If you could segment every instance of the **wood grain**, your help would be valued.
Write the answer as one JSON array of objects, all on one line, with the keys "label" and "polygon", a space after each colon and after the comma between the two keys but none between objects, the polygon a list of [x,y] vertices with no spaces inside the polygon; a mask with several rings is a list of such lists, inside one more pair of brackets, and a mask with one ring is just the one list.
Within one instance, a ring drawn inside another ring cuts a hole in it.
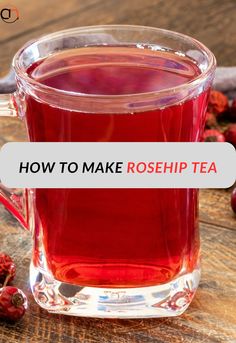
[{"label": "wood grain", "polygon": [[[203,270],[201,282],[195,298],[188,310],[182,316],[174,318],[139,320],[108,320],[68,317],[49,314],[38,306],[33,299],[29,288],[28,274],[31,252],[31,242],[30,235],[21,229],[13,217],[0,205],[0,250],[8,253],[16,260],[18,272],[15,283],[26,292],[29,300],[29,309],[22,321],[15,324],[0,321],[0,343],[76,343],[186,343],[236,343],[236,219],[230,208],[230,190],[201,190],[200,209]],[[236,9],[236,0],[205,0],[197,1],[179,0],[131,0],[127,1],[119,0],[68,0],[63,2],[42,0],[37,2],[31,2],[24,0],[15,0],[13,4],[19,8],[22,18],[15,24],[9,25],[0,22],[0,75],[6,73],[16,50],[28,40],[43,34],[75,26],[116,23],[145,25],[161,27],[186,33],[200,40],[212,49],[221,65],[235,65],[236,47],[235,23]],[[0,118],[0,146],[8,141],[21,141],[27,139],[23,123],[13,118]]]},{"label": "wood grain", "polygon": [[[61,2],[58,6],[58,0],[42,0],[38,1],[36,6],[33,2],[30,6],[29,1],[25,0],[15,0],[14,5],[19,11],[19,20],[12,24],[5,25],[7,24],[4,21],[0,20],[0,30],[1,34],[0,39],[0,44],[10,39],[18,39],[22,35],[24,35],[28,32],[33,32],[40,28],[48,25],[49,24],[53,25],[55,21],[61,20],[66,18],[73,14],[79,15],[79,12],[85,8],[95,6],[98,0],[91,0],[88,2],[80,0],[69,0]],[[10,3],[0,1],[0,8],[7,8]]]},{"label": "wood grain", "polygon": [[202,189],[200,193],[200,221],[207,223],[211,223],[218,226],[219,230],[222,227],[234,230],[236,230],[236,215],[232,211],[230,205],[232,188],[223,190],[217,189]]},{"label": "wood grain", "polygon": [[[0,52],[0,75],[5,75],[11,64],[12,58],[17,50],[26,42],[41,35],[55,31],[77,26],[95,25],[102,24],[132,24],[153,26],[160,27],[185,33],[192,36],[206,44],[215,54],[219,65],[233,65],[235,62],[236,48],[236,37],[235,33],[236,27],[235,21],[236,9],[236,2],[233,0],[203,0],[200,2],[196,0],[190,2],[186,0],[177,1],[173,0],[145,0],[131,0],[127,1],[113,0],[96,0],[82,1],[71,0],[63,2],[63,6],[46,6],[46,0],[29,5],[27,1],[18,0],[24,10],[24,17],[15,24],[1,23],[0,32],[1,32],[0,41],[2,41]],[[56,0],[52,0],[52,4],[56,3]],[[51,13],[53,7],[53,17]],[[15,28],[16,24],[20,27]]]}]

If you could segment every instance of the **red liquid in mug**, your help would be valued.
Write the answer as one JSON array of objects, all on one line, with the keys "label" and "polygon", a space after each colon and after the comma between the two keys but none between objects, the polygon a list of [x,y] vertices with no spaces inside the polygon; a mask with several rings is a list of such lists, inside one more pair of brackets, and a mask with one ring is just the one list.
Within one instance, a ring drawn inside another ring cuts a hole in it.
[{"label": "red liquid in mug", "polygon": [[[106,287],[131,287],[153,285],[169,282],[181,272],[191,272],[196,266],[199,251],[197,190],[189,189],[36,189],[35,194],[36,227],[35,256],[34,262],[37,266],[38,246],[37,236],[41,235],[48,267],[57,280],[82,285]],[[201,73],[195,63],[187,57],[178,55],[173,52],[153,51],[146,49],[111,47],[91,47],[71,50],[55,54],[31,66],[28,71],[29,75],[43,84],[63,90],[91,94],[123,94],[142,93],[164,89],[187,83]],[[28,96],[26,116],[30,140],[36,142],[102,142],[162,142],[166,141],[189,142],[199,141],[203,126],[203,118],[206,107],[207,91],[196,97],[171,107],[143,112],[119,114],[84,113],[57,108]]]}]

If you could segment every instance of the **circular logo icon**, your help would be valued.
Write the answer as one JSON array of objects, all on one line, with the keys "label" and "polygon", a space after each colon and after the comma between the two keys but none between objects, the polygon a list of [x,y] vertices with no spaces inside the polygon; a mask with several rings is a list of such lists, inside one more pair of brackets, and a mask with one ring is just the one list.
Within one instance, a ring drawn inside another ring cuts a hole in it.
[{"label": "circular logo icon", "polygon": [[19,18],[19,10],[14,6],[5,6],[7,7],[2,8],[0,12],[0,16],[2,20],[6,23],[12,23],[16,22]]}]

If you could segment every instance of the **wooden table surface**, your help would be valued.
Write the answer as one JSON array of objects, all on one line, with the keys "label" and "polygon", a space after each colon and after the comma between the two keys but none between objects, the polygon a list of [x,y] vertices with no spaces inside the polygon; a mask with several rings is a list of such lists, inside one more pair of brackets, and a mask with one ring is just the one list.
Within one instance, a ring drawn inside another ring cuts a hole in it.
[{"label": "wooden table surface", "polygon": [[[67,343],[81,342],[90,343],[96,342],[107,343],[146,343],[182,342],[191,343],[236,343],[236,219],[230,208],[230,190],[202,190],[200,200],[200,207],[202,254],[202,277],[199,289],[190,307],[182,316],[174,318],[135,320],[108,320],[70,317],[48,314],[35,303],[30,292],[28,280],[28,270],[31,252],[31,240],[29,234],[23,231],[9,213],[0,206],[0,251],[6,251],[16,260],[18,271],[15,283],[25,291],[29,300],[29,309],[23,320],[15,324],[0,322],[0,343],[62,342]],[[64,1],[52,0],[29,1],[25,0],[14,0],[14,5],[19,8],[20,18],[15,24],[6,24],[0,20],[0,77],[6,73],[16,50],[25,42],[42,34],[77,26],[118,23],[147,25],[161,27],[189,34],[205,43],[215,53],[219,65],[236,65],[236,0],[125,0],[68,0]],[[0,146],[6,141],[25,140],[25,131],[18,119],[0,118]]]}]

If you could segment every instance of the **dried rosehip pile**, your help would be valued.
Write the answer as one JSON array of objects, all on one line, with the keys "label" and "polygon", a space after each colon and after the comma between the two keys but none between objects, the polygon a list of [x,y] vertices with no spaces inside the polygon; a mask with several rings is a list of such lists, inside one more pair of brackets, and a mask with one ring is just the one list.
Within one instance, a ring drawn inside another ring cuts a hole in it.
[{"label": "dried rosehip pile", "polygon": [[221,116],[228,111],[229,107],[228,98],[222,93],[218,91],[212,90],[210,93],[209,99],[208,110],[209,112],[214,114],[216,117],[220,117]]},{"label": "dried rosehip pile", "polygon": [[226,141],[232,144],[236,147],[236,123],[232,123],[236,121],[236,100],[235,98],[230,107],[229,103],[229,99],[222,93],[213,89],[210,93],[208,106],[206,116],[205,132],[204,133],[203,140],[209,142],[222,142]]},{"label": "dried rosehip pile", "polygon": [[0,253],[0,284],[1,282],[0,289],[0,318],[6,319],[8,320],[15,321],[21,318],[24,314],[27,308],[27,301],[26,297],[23,292],[19,289],[15,287],[11,286],[7,286],[8,283],[14,279],[16,271],[15,265],[11,257],[3,253]]},{"label": "dried rosehip pile", "polygon": [[[236,147],[236,99],[233,100],[231,106],[228,97],[220,92],[215,90],[211,90],[210,94],[208,107],[206,115],[206,119],[205,130],[203,136],[203,140],[206,142],[229,142]],[[236,214],[236,188],[234,188],[231,197],[231,207]]]}]

